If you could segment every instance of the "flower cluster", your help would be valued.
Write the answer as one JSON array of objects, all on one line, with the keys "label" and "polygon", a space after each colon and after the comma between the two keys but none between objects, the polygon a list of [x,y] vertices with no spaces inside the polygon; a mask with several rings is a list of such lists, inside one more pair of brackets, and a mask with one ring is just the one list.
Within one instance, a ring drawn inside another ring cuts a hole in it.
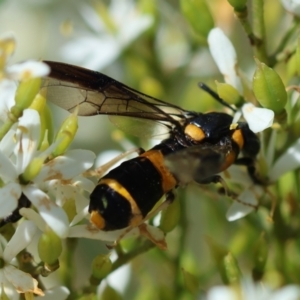
[{"label": "flower cluster", "polygon": [[[286,102],[286,93],[283,85],[277,74],[271,69],[266,67],[263,63],[257,62],[257,69],[254,75],[252,84],[254,92],[258,101],[260,101],[260,95],[262,95],[262,106],[264,101],[270,99],[272,106],[264,105],[272,109],[256,107],[251,103],[247,103],[242,106],[241,111],[238,111],[233,122],[236,122],[242,113],[244,118],[253,132],[258,133],[272,126],[274,118],[274,111],[281,112]],[[219,92],[226,99],[238,99],[243,94],[245,82],[241,72],[238,67],[237,56],[233,46],[230,41],[219,28],[214,28],[209,32],[208,40],[211,53],[220,71],[224,77],[226,84],[217,83]],[[282,175],[299,167],[300,163],[298,158],[299,154],[299,141],[291,145],[289,149],[274,161],[274,155],[276,139],[276,130],[272,130],[272,137],[267,147],[263,146],[258,157],[260,165],[266,166],[264,173],[265,182],[270,184],[276,182]],[[227,213],[228,220],[232,221],[241,218],[256,208],[259,199],[266,191],[259,185],[255,185],[251,179],[237,166],[233,166],[226,172],[225,177],[229,175],[230,181],[238,183],[242,185],[243,189],[237,198],[240,201],[235,201],[229,209]],[[268,89],[268,85],[273,84],[279,90],[278,94],[284,95],[275,102],[273,95],[268,95],[262,91]],[[270,81],[275,79],[277,83],[264,81],[262,77],[266,78]],[[264,145],[263,140],[263,136],[261,133],[261,144]]]},{"label": "flower cluster", "polygon": [[[38,282],[33,274],[39,275],[36,266],[32,275],[23,271],[18,258],[24,249],[34,241],[38,241],[37,247],[40,257],[44,263],[43,269],[52,269],[61,253],[61,240],[69,236],[71,226],[84,218],[87,213],[88,200],[84,195],[84,191],[91,192],[95,184],[81,175],[93,165],[95,156],[91,151],[83,150],[66,150],[69,143],[65,137],[74,136],[77,128],[77,117],[73,114],[63,123],[54,141],[50,135],[51,129],[48,111],[45,106],[44,92],[40,92],[42,81],[41,77],[46,76],[50,71],[48,66],[42,62],[30,61],[10,66],[5,66],[15,47],[15,41],[13,35],[2,36],[0,42],[0,62],[1,66],[0,99],[1,122],[0,127],[0,198],[2,226],[11,221],[16,221],[23,216],[28,219],[20,224],[12,235],[8,236],[0,235],[1,241],[0,254],[1,266],[0,273],[1,293],[2,297],[6,296],[10,299],[18,299],[18,293],[25,293],[26,298],[33,294],[42,296],[46,294],[53,295],[53,289],[43,292],[38,286]],[[67,288],[57,288],[58,299],[65,299],[68,294]]]}]

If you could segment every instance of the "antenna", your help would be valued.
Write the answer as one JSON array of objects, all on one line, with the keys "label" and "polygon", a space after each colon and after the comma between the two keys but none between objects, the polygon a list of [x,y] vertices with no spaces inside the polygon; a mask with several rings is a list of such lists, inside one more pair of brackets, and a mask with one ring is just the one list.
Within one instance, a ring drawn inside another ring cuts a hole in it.
[{"label": "antenna", "polygon": [[208,86],[202,82],[199,82],[198,85],[200,88],[209,94],[218,102],[224,106],[230,109],[234,112],[236,112],[238,111],[231,106],[231,105],[221,98],[220,99],[219,95]]}]

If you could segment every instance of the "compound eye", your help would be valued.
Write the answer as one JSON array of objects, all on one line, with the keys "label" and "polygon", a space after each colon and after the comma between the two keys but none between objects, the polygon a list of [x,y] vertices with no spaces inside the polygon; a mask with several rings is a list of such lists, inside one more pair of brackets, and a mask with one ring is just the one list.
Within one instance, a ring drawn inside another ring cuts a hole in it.
[{"label": "compound eye", "polygon": [[199,142],[200,142],[206,137],[204,131],[199,127],[194,124],[188,124],[185,128],[184,132],[187,137],[188,138],[194,142],[198,143]]}]

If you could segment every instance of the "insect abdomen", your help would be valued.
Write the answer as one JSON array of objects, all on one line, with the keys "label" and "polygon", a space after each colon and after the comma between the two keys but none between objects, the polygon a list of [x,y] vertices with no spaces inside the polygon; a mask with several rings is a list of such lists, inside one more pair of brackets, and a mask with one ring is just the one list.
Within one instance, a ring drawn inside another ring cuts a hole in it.
[{"label": "insect abdomen", "polygon": [[138,157],[125,162],[118,167],[110,171],[107,175],[102,178],[90,197],[90,203],[89,210],[92,214],[91,221],[99,228],[103,230],[112,230],[121,229],[130,226],[135,226],[141,223],[147,214],[151,211],[154,206],[165,193],[173,189],[178,184],[173,176],[166,168],[163,163],[163,154],[158,150],[151,150],[144,153]]}]

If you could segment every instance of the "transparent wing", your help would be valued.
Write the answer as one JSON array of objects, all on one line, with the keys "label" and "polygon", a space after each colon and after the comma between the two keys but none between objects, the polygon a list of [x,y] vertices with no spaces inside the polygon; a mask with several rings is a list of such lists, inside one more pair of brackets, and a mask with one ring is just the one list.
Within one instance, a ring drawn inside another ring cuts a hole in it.
[{"label": "transparent wing", "polygon": [[172,127],[180,125],[189,113],[174,105],[166,103],[162,101],[139,92],[101,73],[75,66],[56,62],[44,61],[51,67],[51,72],[45,79],[42,87],[47,89],[47,99],[67,111],[72,112],[78,107],[79,115],[84,116],[90,116],[100,114],[131,117],[156,121],[161,121],[161,126],[167,123],[167,131]]},{"label": "transparent wing", "polygon": [[156,139],[161,140],[168,138],[173,127],[168,124],[164,123],[165,122],[151,120],[143,119],[128,117],[124,117],[109,115],[110,121],[117,127],[123,131],[135,136],[139,137],[148,138],[152,138]]},{"label": "transparent wing", "polygon": [[165,163],[168,168],[178,179],[181,183],[185,184],[189,183],[193,181],[199,182],[203,181],[208,178],[221,172],[222,171],[222,167],[226,159],[226,156],[232,151],[232,147],[231,143],[223,144],[218,144],[214,145],[207,143],[202,143],[204,144],[195,145],[173,153],[165,157]]}]

